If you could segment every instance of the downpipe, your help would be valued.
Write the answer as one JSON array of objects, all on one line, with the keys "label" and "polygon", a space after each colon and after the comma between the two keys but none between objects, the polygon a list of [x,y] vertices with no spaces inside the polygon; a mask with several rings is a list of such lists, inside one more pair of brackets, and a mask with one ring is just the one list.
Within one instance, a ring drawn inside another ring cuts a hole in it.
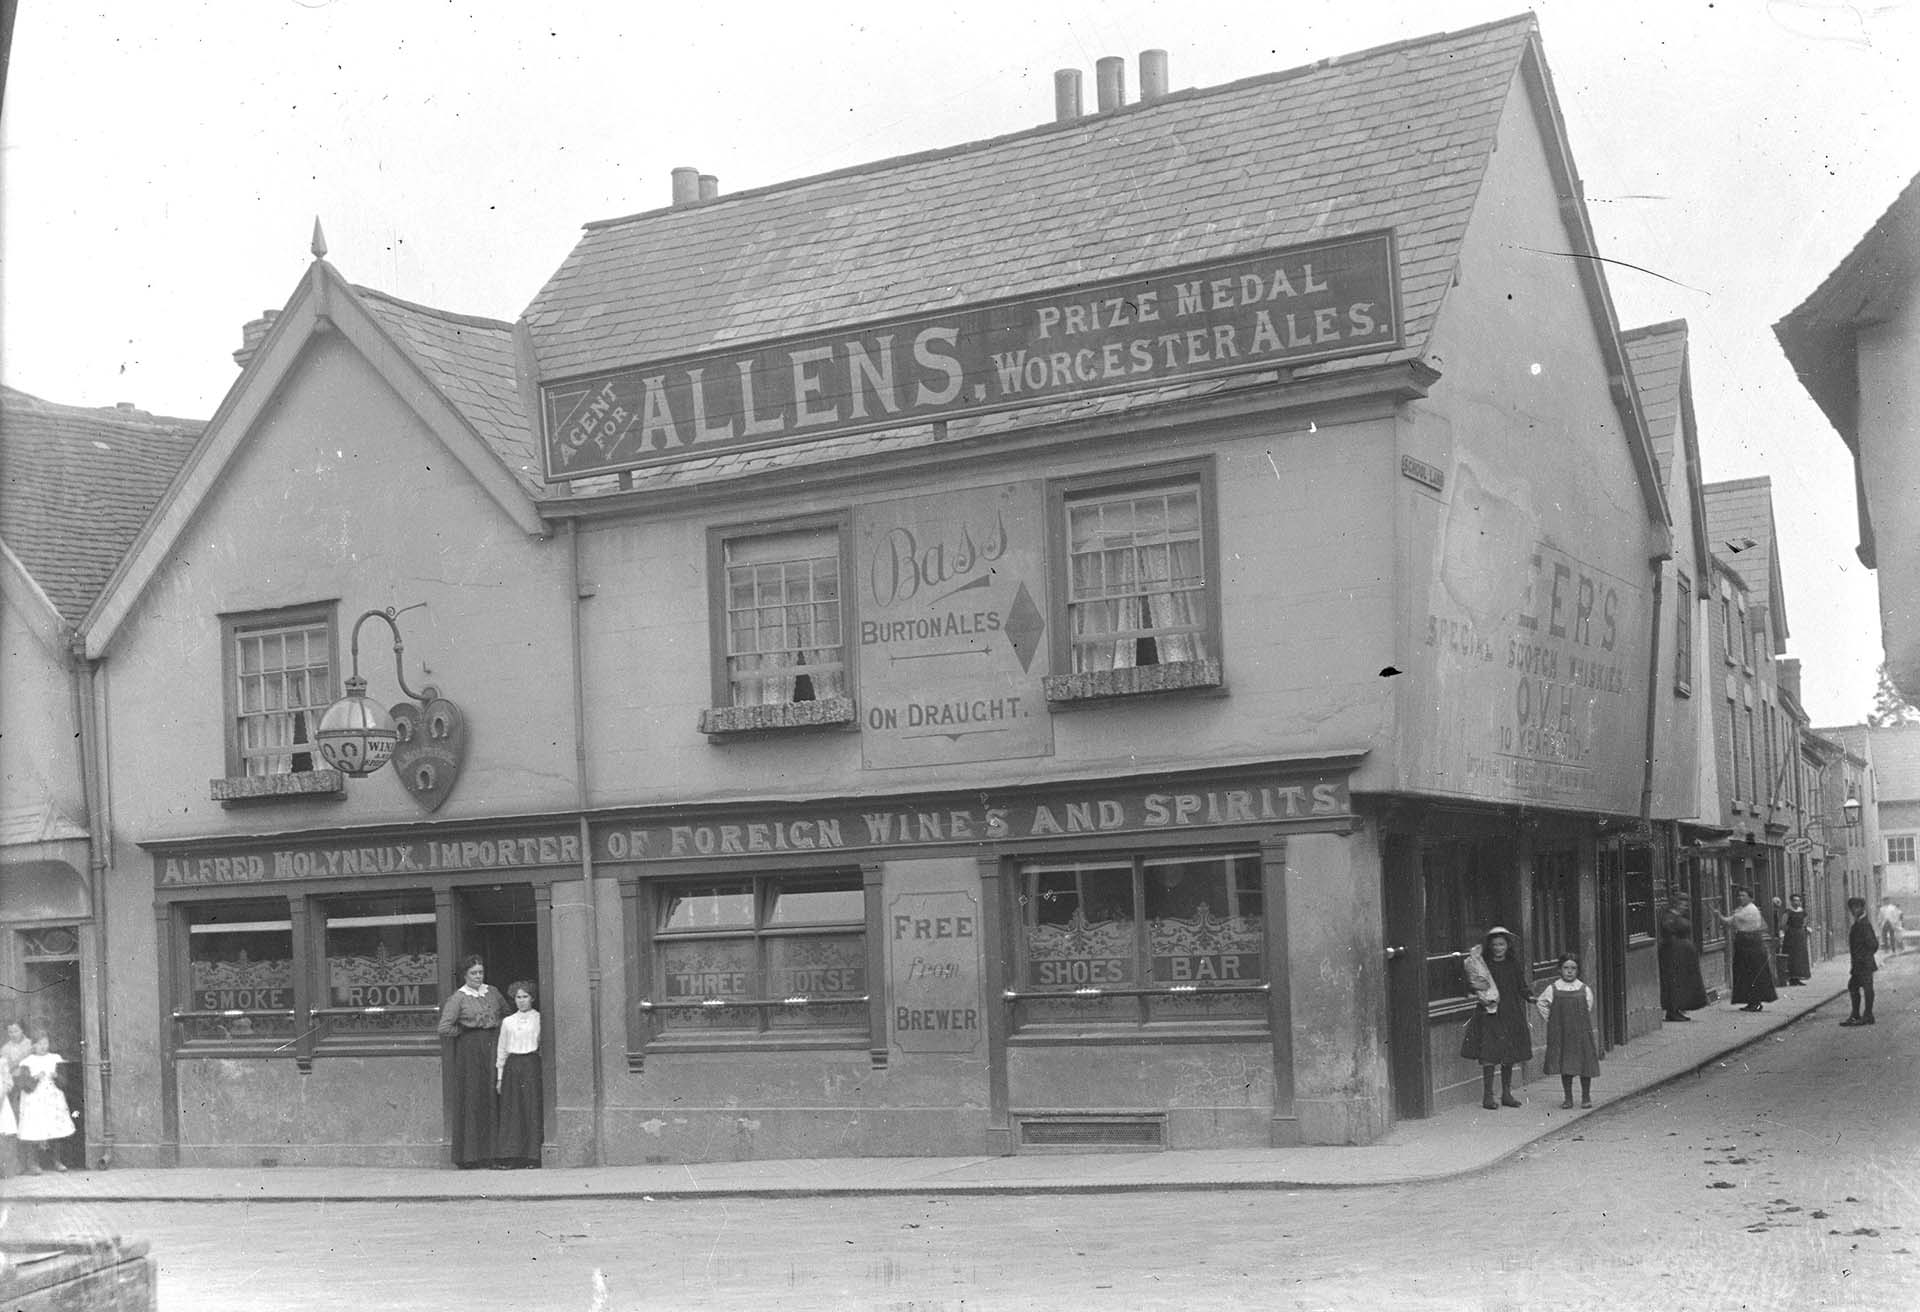
[{"label": "downpipe", "polygon": [[98,1081],[100,1134],[98,1144],[98,1169],[110,1169],[114,1161],[108,931],[110,844],[106,814],[106,787],[103,771],[104,754],[96,737],[101,732],[96,703],[98,664],[85,658],[84,640],[75,634],[69,648],[74,668],[73,686],[79,717],[78,749],[86,807],[89,852],[88,877],[91,908],[90,936],[92,949],[97,1038],[94,1066]]},{"label": "downpipe", "polygon": [[603,967],[598,931],[598,882],[587,812],[590,800],[584,688],[584,669],[581,615],[582,603],[578,522],[568,519],[569,602],[574,742],[579,836],[586,909],[585,919],[588,942],[588,977],[592,1099],[590,1164],[597,1166],[604,1164],[605,1082],[602,1015]]}]

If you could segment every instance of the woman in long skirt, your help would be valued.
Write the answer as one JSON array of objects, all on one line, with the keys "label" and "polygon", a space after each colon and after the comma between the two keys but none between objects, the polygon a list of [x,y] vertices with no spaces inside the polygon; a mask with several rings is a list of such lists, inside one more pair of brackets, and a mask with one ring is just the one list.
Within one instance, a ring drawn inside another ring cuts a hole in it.
[{"label": "woman in long skirt", "polygon": [[1665,1020],[1672,1022],[1692,1020],[1686,1012],[1707,1007],[1707,998],[1685,894],[1676,893],[1660,923],[1660,942],[1658,952],[1661,1000]]},{"label": "woman in long skirt", "polygon": [[1786,914],[1783,935],[1783,946],[1787,961],[1786,969],[1788,985],[1804,985],[1811,975],[1809,919],[1802,895],[1796,894],[1790,896],[1790,906]]},{"label": "woman in long skirt", "polygon": [[1734,931],[1732,971],[1732,1002],[1746,1011],[1761,1012],[1764,1004],[1777,999],[1763,915],[1744,888],[1735,888],[1734,893],[1736,906],[1732,913],[1719,918]]},{"label": "woman in long skirt", "polygon": [[541,1015],[535,1008],[535,984],[524,979],[510,984],[508,995],[516,1009],[501,1022],[495,1060],[495,1082],[498,1095],[497,1166],[508,1169],[540,1167],[543,1132],[542,1076],[540,1055]]},{"label": "woman in long skirt", "polygon": [[494,1064],[498,1028],[508,1007],[499,990],[486,984],[484,962],[476,955],[462,961],[463,984],[445,1002],[437,1029],[442,1039],[452,1041],[447,1057],[452,1062],[455,1102],[449,1133],[453,1161],[461,1170],[490,1166],[496,1154]]}]

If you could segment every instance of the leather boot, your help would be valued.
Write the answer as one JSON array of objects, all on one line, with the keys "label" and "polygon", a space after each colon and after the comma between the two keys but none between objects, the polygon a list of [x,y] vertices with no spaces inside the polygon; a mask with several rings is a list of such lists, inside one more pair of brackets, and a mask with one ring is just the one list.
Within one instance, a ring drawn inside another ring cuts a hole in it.
[{"label": "leather boot", "polygon": [[1483,1108],[1487,1110],[1498,1110],[1499,1104],[1495,1099],[1493,1091],[1494,1071],[1493,1066],[1483,1066]]}]

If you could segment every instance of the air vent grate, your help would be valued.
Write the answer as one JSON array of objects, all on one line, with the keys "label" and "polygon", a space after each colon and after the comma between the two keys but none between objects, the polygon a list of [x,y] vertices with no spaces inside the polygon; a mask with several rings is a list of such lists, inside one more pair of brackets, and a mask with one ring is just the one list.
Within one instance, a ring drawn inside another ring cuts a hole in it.
[{"label": "air vent grate", "polygon": [[1128,1151],[1157,1151],[1166,1148],[1166,1130],[1164,1114],[1127,1115],[1081,1114],[1036,1116],[1019,1120],[1021,1149],[1083,1151],[1117,1150]]}]

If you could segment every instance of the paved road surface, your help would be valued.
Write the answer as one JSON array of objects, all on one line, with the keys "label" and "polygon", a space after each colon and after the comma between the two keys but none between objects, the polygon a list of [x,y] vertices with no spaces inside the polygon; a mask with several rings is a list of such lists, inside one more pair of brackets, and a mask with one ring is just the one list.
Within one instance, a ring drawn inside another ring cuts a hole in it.
[{"label": "paved road surface", "polygon": [[[1900,1309],[1920,1308],[1920,1007],[1909,997],[1884,996],[1876,1029],[1837,1029],[1845,1005],[1827,1008],[1711,1070],[1592,1117],[1491,1172],[1462,1182],[1355,1190],[1055,1197],[480,1203],[14,1206],[6,1229],[101,1229],[150,1238],[161,1263],[162,1307],[169,1312],[325,1308],[440,1309],[588,1309],[594,1270],[606,1273],[608,1309],[874,1309],[886,1312],[993,1312],[1004,1309],[1523,1309]],[[1557,1090],[1535,1083],[1529,1096],[1557,1103]]]}]

